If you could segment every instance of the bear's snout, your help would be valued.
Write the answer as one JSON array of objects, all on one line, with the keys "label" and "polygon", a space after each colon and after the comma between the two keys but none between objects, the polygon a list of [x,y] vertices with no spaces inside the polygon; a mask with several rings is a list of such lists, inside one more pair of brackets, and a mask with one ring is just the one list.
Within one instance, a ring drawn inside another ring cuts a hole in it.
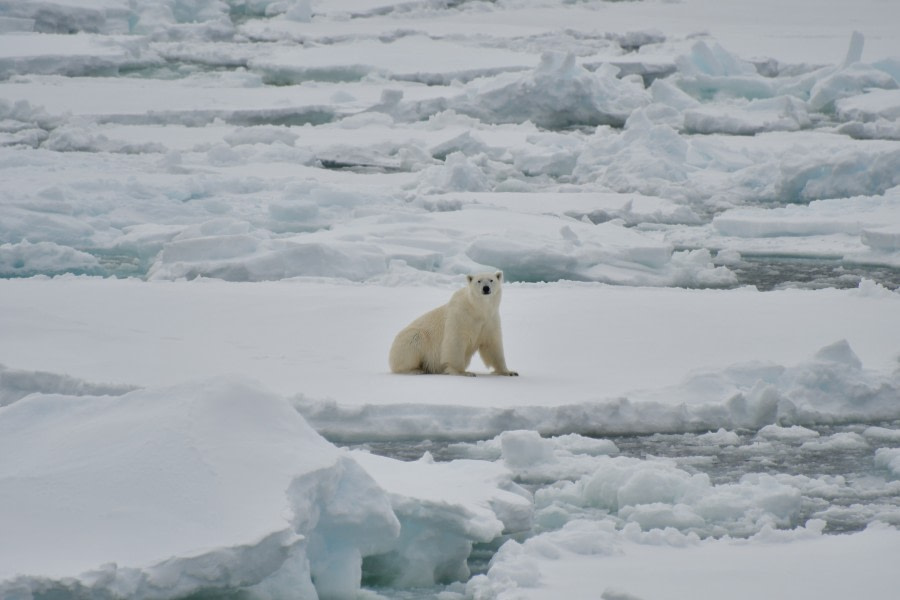
[{"label": "bear's snout", "polygon": [[491,293],[491,289],[490,286],[486,285],[485,284],[482,288],[482,291],[484,295],[488,295]]}]

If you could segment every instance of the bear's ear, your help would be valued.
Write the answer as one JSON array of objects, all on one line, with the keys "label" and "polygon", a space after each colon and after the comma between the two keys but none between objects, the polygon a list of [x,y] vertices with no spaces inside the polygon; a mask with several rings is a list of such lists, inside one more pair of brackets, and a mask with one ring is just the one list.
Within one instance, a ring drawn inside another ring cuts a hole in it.
[{"label": "bear's ear", "polygon": [[474,280],[474,276],[472,275],[467,275],[468,282],[470,283]]},{"label": "bear's ear", "polygon": [[496,274],[496,276],[498,280],[502,280],[502,271],[498,271]]}]

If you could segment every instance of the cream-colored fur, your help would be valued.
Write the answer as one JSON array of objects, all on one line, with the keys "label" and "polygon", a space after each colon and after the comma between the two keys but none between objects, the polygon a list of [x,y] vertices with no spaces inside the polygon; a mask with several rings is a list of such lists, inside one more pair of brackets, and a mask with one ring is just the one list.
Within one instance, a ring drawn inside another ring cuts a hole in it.
[{"label": "cream-colored fur", "polygon": [[455,292],[448,303],[419,317],[397,335],[390,350],[389,361],[391,370],[396,373],[424,373],[433,374],[476,375],[467,369],[474,353],[478,351],[484,363],[496,374],[514,376],[519,374],[508,369],[505,361],[499,312],[502,272],[468,275],[468,285]]}]

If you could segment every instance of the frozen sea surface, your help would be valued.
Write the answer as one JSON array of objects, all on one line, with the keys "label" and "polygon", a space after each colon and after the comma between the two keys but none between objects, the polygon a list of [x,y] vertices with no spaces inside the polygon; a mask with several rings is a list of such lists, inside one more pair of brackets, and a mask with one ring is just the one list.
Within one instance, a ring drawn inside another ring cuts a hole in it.
[{"label": "frozen sea surface", "polygon": [[[637,2],[518,0],[452,2],[373,0],[0,0],[0,598],[6,600],[270,599],[619,600],[792,598],[796,600],[895,599],[900,579],[900,312],[900,7],[878,0],[822,8],[816,0]],[[400,377],[387,373],[386,354],[394,334],[414,317],[446,301],[468,272],[504,270],[503,326],[507,359],[518,378]]]}]

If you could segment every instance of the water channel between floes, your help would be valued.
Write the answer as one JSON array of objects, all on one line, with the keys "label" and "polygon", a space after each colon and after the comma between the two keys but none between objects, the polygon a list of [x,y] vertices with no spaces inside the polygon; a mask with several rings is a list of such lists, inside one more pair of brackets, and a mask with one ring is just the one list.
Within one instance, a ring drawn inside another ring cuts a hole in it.
[{"label": "water channel between floes", "polygon": [[[608,438],[618,449],[618,456],[648,461],[672,461],[678,468],[691,474],[705,474],[715,486],[737,484],[747,477],[759,474],[808,483],[798,485],[801,495],[801,509],[792,527],[802,525],[810,519],[825,520],[825,535],[862,531],[874,520],[892,521],[900,518],[900,484],[892,480],[887,472],[877,466],[874,457],[877,448],[900,448],[900,422],[877,424],[850,424],[806,428],[806,436],[786,439],[771,438],[749,429],[729,432],[729,443],[710,443],[708,434],[694,433],[617,436]],[[478,454],[478,444],[470,441],[391,440],[382,442],[358,443],[350,447],[405,461],[418,460],[427,452],[437,461],[472,458]],[[491,544],[475,545],[468,564],[473,575],[485,572],[494,553],[504,540],[500,539]],[[439,589],[406,590],[376,589],[377,593],[390,599],[415,600],[435,597]],[[560,482],[518,482],[532,493]],[[517,533],[514,538],[520,542],[537,532]],[[837,440],[849,440],[859,443],[832,443]],[[818,439],[827,442],[817,446]]]}]

